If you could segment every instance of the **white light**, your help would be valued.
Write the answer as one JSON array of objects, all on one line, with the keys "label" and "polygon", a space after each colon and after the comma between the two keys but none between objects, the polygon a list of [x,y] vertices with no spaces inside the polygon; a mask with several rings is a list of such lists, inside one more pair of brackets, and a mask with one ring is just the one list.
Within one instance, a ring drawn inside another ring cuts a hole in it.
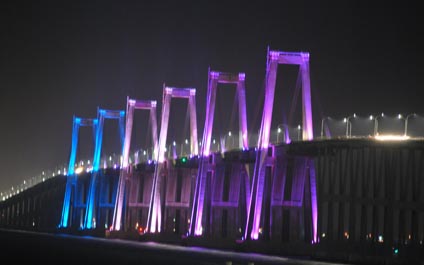
[{"label": "white light", "polygon": [[173,146],[176,146],[176,142],[174,140],[173,142]]},{"label": "white light", "polygon": [[398,119],[402,119],[402,115],[400,114],[398,114]]},{"label": "white light", "polygon": [[230,130],[228,133],[228,136],[231,136],[232,135]]},{"label": "white light", "polygon": [[188,144],[188,139],[185,139],[185,144]]},{"label": "white light", "polygon": [[281,133],[281,128],[278,128],[277,131],[279,133]]},{"label": "white light", "polygon": [[82,173],[84,169],[83,167],[79,167],[75,169],[75,173],[78,174]]},{"label": "white light", "polygon": [[410,137],[406,135],[377,135],[374,137],[376,140],[383,141],[402,141],[410,139]]},{"label": "white light", "polygon": [[344,118],[343,121],[345,124],[347,122],[347,118]]},{"label": "white light", "polygon": [[374,116],[373,118],[373,115],[370,115],[369,118],[371,120],[373,120]]},{"label": "white light", "polygon": [[353,117],[356,118],[356,114],[354,112]]},{"label": "white light", "polygon": [[297,129],[300,130],[301,130],[301,125],[298,125]]}]

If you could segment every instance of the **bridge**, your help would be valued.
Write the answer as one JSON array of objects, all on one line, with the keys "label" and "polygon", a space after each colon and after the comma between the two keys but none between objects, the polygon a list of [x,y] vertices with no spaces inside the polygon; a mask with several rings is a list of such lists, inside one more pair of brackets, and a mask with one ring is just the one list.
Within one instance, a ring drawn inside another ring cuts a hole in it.
[{"label": "bridge", "polygon": [[[397,256],[422,258],[424,234],[424,156],[422,117],[416,114],[389,116],[384,114],[361,117],[355,114],[339,120],[324,116],[320,122],[320,135],[314,138],[308,53],[268,50],[262,116],[259,132],[254,135],[247,129],[245,73],[230,73],[208,70],[208,80],[204,128],[200,142],[197,128],[196,89],[163,86],[162,111],[157,123],[157,100],[127,98],[126,110],[111,110],[98,108],[97,118],[74,117],[70,157],[67,169],[25,190],[20,190],[12,196],[5,193],[0,204],[0,226],[33,230],[88,234],[95,233],[113,237],[129,238],[136,237],[160,240],[172,239],[199,243],[208,241],[220,244],[245,244],[259,248],[264,244],[274,249],[301,244],[304,253],[319,245],[324,256],[332,256],[334,252],[347,257],[346,246],[356,246],[355,253],[369,253],[365,248],[371,246],[375,254],[387,257]],[[302,105],[302,122],[294,127],[281,123],[273,131],[272,126],[277,70],[280,64],[297,65],[299,70],[298,82]],[[238,130],[216,138],[212,133],[214,128],[217,90],[220,84],[231,84],[235,86],[238,112]],[[171,102],[175,98],[187,99],[191,137],[180,146],[167,136]],[[149,111],[149,126],[152,147],[132,153],[131,149],[134,115],[136,110]],[[104,122],[109,119],[118,120],[120,154],[114,162],[111,157],[102,157],[103,134]],[[81,127],[89,127],[93,132],[93,158],[85,163],[77,163],[76,157]]]}]

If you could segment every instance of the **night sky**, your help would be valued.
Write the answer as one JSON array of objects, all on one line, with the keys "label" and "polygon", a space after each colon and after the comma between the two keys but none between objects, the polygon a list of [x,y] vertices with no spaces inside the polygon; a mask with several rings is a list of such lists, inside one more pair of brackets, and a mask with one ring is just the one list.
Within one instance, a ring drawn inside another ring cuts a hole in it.
[{"label": "night sky", "polygon": [[[258,131],[260,120],[267,47],[277,50],[309,52],[315,128],[323,116],[342,117],[354,113],[366,115],[384,112],[390,114],[414,112],[424,114],[423,95],[423,19],[421,10],[415,2],[399,6],[384,1],[370,5],[369,1],[285,1],[246,3],[251,1],[175,1],[167,3],[158,1],[22,1],[5,1],[0,2],[0,111],[2,116],[0,135],[0,192],[41,172],[67,162],[70,150],[73,115],[95,118],[98,106],[107,109],[125,109],[126,97],[158,100],[158,121],[160,113],[163,83],[173,87],[197,87],[197,110],[199,138],[203,133],[208,66],[213,70],[232,72],[245,72],[249,131]],[[234,88],[218,92],[217,113],[217,128],[222,131],[235,130],[233,119]],[[178,140],[188,136],[185,100],[176,100],[172,107],[169,137]],[[287,66],[279,68],[276,105],[288,112],[291,96],[287,87],[296,80],[296,70]],[[105,129],[104,153],[118,152],[117,123],[110,121]],[[147,115],[140,114],[136,128],[139,132],[135,145],[144,143],[147,138]],[[272,124],[277,124],[283,112],[278,109]],[[78,154],[89,159],[92,154],[86,149]],[[85,132],[84,137],[89,138],[90,133]]]}]

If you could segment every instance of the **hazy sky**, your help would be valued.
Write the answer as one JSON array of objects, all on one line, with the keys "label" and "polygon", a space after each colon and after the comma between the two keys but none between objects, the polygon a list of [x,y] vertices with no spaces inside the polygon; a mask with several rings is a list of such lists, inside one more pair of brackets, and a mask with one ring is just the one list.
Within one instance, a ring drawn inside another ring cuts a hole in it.
[{"label": "hazy sky", "polygon": [[[203,132],[208,66],[213,70],[246,73],[249,131],[257,130],[261,113],[260,105],[263,95],[267,45],[276,50],[310,52],[310,65],[315,125],[319,124],[322,116],[344,117],[354,112],[365,115],[383,112],[390,114],[415,112],[424,114],[423,95],[423,18],[418,5],[410,3],[404,6],[394,5],[384,1],[370,5],[368,1],[312,1],[312,5],[303,1],[230,1],[171,1],[167,3],[159,1],[6,1],[0,2],[0,109],[2,116],[0,135],[0,190],[4,190],[34,175],[68,161],[71,142],[72,116],[96,117],[97,106],[108,109],[125,109],[126,97],[158,100],[160,113],[163,82],[171,86],[197,88],[197,113],[200,138]],[[218,96],[217,111],[220,130],[234,129],[229,117],[233,114],[234,90],[226,90]],[[184,100],[172,104],[170,138],[183,138],[187,114]],[[290,92],[280,89],[296,79],[296,70],[282,67],[277,82],[277,105],[289,110]],[[117,152],[116,125],[112,121],[105,130],[105,152]],[[146,130],[147,118],[138,125],[141,136]],[[82,157],[91,157],[88,151],[78,153]],[[281,116],[275,115],[275,124]]]}]

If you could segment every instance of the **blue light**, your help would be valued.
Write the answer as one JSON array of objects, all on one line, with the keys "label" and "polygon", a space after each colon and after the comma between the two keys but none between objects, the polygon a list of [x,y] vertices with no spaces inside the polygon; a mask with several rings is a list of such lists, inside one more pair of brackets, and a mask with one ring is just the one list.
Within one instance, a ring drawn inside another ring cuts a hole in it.
[{"label": "blue light", "polygon": [[[96,218],[95,213],[97,205],[96,204],[98,193],[96,184],[97,182],[98,174],[100,167],[102,145],[103,131],[104,119],[117,119],[118,117],[116,115],[117,111],[113,111],[109,110],[99,109],[98,112],[98,123],[96,127],[95,138],[95,145],[93,161],[92,175],[89,188],[86,209],[86,213],[84,221],[84,229],[91,229],[96,227],[95,220]],[[119,111],[119,127],[120,131],[121,139],[121,152],[123,152],[125,119],[124,120],[125,111]]]},{"label": "blue light", "polygon": [[62,217],[60,222],[60,226],[64,228],[68,227],[69,216],[69,212],[70,204],[72,189],[72,182],[70,178],[74,175],[74,166],[76,158],[76,155],[78,143],[78,136],[81,119],[74,116],[73,121],[72,144],[71,149],[71,153],[68,168],[67,182],[66,187],[63,205],[62,213]]}]

